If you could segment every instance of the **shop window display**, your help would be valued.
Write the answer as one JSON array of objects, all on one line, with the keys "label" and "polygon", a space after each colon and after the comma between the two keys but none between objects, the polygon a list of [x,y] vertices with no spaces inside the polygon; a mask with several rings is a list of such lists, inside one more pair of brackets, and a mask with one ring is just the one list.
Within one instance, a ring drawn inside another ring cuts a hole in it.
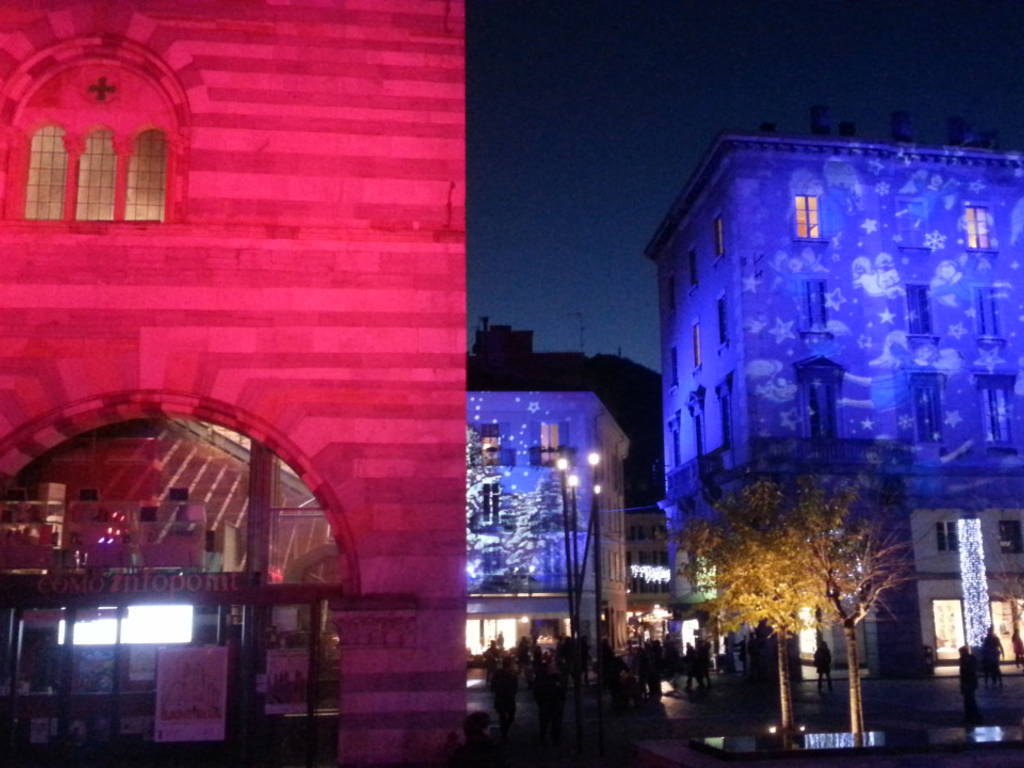
[{"label": "shop window display", "polygon": [[958,650],[965,642],[964,624],[961,600],[933,600],[933,615],[935,630],[935,646],[936,658],[941,661],[958,659]]}]

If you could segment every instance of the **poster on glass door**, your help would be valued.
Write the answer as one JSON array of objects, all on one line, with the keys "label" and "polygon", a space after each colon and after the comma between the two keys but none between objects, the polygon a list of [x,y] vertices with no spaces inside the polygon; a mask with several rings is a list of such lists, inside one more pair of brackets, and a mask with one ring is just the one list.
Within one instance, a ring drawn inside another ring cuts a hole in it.
[{"label": "poster on glass door", "polygon": [[266,666],[266,681],[265,714],[288,714],[305,713],[307,708],[307,689],[309,654],[305,649],[269,649],[267,653]]},{"label": "poster on glass door", "polygon": [[157,697],[153,739],[158,742],[201,741],[222,741],[225,737],[228,659],[226,646],[160,648],[157,660]]}]

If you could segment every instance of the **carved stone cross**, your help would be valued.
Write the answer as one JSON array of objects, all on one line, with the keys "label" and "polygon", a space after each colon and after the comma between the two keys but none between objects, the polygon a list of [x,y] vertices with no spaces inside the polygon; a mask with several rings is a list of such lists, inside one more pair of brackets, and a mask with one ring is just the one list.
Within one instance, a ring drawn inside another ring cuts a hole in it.
[{"label": "carved stone cross", "polygon": [[116,86],[110,85],[107,84],[107,78],[103,76],[98,79],[97,83],[89,86],[88,90],[95,93],[97,101],[105,101],[107,94],[116,91]]}]

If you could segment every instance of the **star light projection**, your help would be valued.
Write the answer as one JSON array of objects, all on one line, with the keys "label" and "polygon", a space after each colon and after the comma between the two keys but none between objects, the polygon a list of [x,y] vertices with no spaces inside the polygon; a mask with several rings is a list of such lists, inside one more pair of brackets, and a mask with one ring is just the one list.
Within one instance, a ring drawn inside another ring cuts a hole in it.
[{"label": "star light projection", "polygon": [[980,647],[991,623],[991,616],[981,528],[981,521],[976,518],[962,518],[957,521],[957,531],[961,580],[962,584],[967,644],[975,648]]}]

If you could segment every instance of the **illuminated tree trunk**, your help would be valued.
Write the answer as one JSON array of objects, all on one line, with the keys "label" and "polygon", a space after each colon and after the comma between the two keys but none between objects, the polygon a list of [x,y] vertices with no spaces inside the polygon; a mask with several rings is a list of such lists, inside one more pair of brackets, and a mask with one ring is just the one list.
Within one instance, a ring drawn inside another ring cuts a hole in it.
[{"label": "illuminated tree trunk", "polygon": [[785,734],[794,730],[793,719],[792,689],[789,671],[788,636],[788,630],[779,626],[776,630],[780,707],[780,730]]},{"label": "illuminated tree trunk", "polygon": [[863,735],[864,730],[863,705],[859,653],[856,634],[856,624],[851,620],[847,619],[843,624],[843,631],[846,644],[849,686],[850,732],[857,736]]}]

